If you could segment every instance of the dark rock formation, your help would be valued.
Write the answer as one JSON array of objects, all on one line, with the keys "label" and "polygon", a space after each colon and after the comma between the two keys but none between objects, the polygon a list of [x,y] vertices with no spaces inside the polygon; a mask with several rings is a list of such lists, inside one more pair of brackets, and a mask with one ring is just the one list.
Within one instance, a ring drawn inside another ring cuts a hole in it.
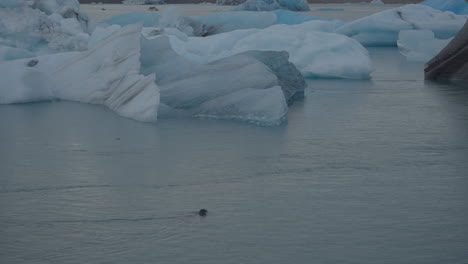
[{"label": "dark rock formation", "polygon": [[468,81],[468,21],[454,39],[436,56],[427,63],[425,70],[425,78],[431,80],[457,80]]}]

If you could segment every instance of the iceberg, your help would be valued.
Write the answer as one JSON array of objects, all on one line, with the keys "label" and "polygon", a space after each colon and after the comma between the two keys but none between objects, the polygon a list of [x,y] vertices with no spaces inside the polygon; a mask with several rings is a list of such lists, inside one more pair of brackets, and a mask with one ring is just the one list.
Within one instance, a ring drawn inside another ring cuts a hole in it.
[{"label": "iceberg", "polygon": [[427,62],[441,51],[452,39],[437,39],[432,31],[428,30],[402,30],[399,34],[399,38],[397,43],[400,52],[410,61],[414,61]]},{"label": "iceberg", "polygon": [[24,59],[0,62],[0,72],[2,80],[6,80],[5,85],[0,86],[0,103],[5,104],[30,102],[59,99],[95,104],[103,104],[120,115],[140,121],[152,122],[156,121],[160,97],[158,88],[155,83],[155,75],[144,76],[140,74],[140,37],[141,25],[130,25],[118,30],[88,50],[81,52],[67,52],[41,56],[30,59]]},{"label": "iceberg", "polygon": [[422,2],[419,4],[429,6],[435,9],[443,11],[450,11],[456,14],[468,14],[468,3],[464,0],[426,0]]},{"label": "iceberg", "polygon": [[336,32],[353,38],[357,40],[362,44],[366,46],[393,46],[397,45],[399,32],[402,30],[429,30],[434,32],[436,38],[443,39],[447,39],[455,36],[468,19],[464,16],[460,15],[455,15],[450,12],[443,12],[424,5],[408,5],[377,13],[345,24],[337,28]]},{"label": "iceberg", "polygon": [[426,64],[425,73],[425,78],[432,80],[451,80],[468,82],[468,24],[467,22],[457,35],[438,55],[433,58]]},{"label": "iceberg", "polygon": [[231,9],[231,10],[236,11],[270,11],[280,9],[285,9],[293,11],[310,11],[310,8],[306,0],[249,0]]},{"label": "iceberg", "polygon": [[334,23],[323,21],[311,21],[297,25],[275,25],[262,30],[258,29],[238,30],[231,32],[219,34],[202,38],[190,38],[183,40],[171,36],[171,45],[177,53],[193,61],[201,63],[207,63],[247,51],[257,50],[270,51],[288,51],[290,59],[306,78],[335,78],[368,79],[373,69],[367,50],[358,42],[346,36],[333,33]]},{"label": "iceberg", "polygon": [[238,5],[243,3],[247,0],[216,0],[216,4],[219,5]]},{"label": "iceberg", "polygon": [[193,116],[239,120],[264,125],[277,125],[284,121],[287,110],[287,104],[303,96],[305,82],[299,71],[288,60],[288,54],[284,52],[271,52],[252,51],[228,57],[206,64],[200,64],[189,60],[175,53],[171,47],[168,36],[162,35],[153,37],[146,34],[142,38],[142,73],[147,74],[154,73],[158,76],[157,83],[161,92],[161,112],[163,117],[173,115],[175,112]]}]

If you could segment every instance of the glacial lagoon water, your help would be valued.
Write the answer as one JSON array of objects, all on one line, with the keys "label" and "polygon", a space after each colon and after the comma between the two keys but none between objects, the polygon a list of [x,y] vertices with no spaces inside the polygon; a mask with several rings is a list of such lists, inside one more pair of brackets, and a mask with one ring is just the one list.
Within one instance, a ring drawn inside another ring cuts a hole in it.
[{"label": "glacial lagoon water", "polygon": [[[423,64],[407,62],[395,48],[375,48],[370,50],[377,70],[370,81],[336,80],[309,80],[304,100],[295,103],[290,109],[287,123],[278,127],[261,127],[237,122],[197,119],[162,119],[156,124],[139,123],[119,116],[103,107],[67,102],[58,102],[0,106],[0,263],[133,263],[203,263],[207,264],[252,263],[354,263],[358,264],[405,263],[468,263],[468,89],[462,85],[423,81]],[[195,214],[201,207],[209,210],[207,218]]]}]

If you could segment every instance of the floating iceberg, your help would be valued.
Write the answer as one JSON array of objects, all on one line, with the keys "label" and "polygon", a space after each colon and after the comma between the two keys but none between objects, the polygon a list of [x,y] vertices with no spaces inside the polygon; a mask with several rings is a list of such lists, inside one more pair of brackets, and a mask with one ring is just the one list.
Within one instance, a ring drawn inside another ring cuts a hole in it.
[{"label": "floating iceberg", "polygon": [[275,25],[262,30],[256,29],[241,30],[209,36],[204,38],[190,38],[183,40],[171,36],[171,44],[175,51],[185,57],[200,63],[207,63],[247,51],[255,50],[272,51],[288,51],[291,60],[305,77],[312,77],[362,79],[370,78],[370,74],[373,69],[367,50],[356,41],[343,35],[331,33],[334,29],[335,23],[323,21],[312,21],[297,25]]},{"label": "floating iceberg", "polygon": [[303,77],[293,64],[288,61],[288,54],[284,52],[267,52],[253,51],[225,58],[206,64],[201,64],[188,60],[174,52],[166,35],[152,37],[146,34],[142,39],[142,72],[146,74],[155,73],[158,77],[157,82],[161,92],[161,104],[163,117],[172,114],[176,111],[193,116],[199,116],[222,119],[234,119],[264,125],[277,125],[284,121],[287,110],[287,102],[291,103],[294,99],[302,97],[305,84]]},{"label": "floating iceberg", "polygon": [[237,6],[230,10],[237,11],[270,11],[280,9],[285,9],[293,11],[310,11],[310,8],[306,0],[249,0],[244,3]]},{"label": "floating iceberg", "polygon": [[120,29],[108,37],[97,43],[94,47],[82,52],[69,52],[40,56],[34,58],[0,62],[0,73],[5,84],[0,87],[0,104],[21,103],[57,99],[61,99],[96,104],[103,104],[120,115],[137,120],[152,122],[156,121],[159,102],[159,90],[155,83],[155,75],[144,76],[139,74],[140,66],[140,36],[141,26],[133,25]]},{"label": "floating iceberg", "polygon": [[468,3],[464,0],[426,0],[419,4],[429,6],[435,9],[443,11],[450,11],[456,14],[468,14]]},{"label": "floating iceberg", "polygon": [[438,39],[447,39],[455,36],[467,20],[466,16],[456,15],[450,12],[443,12],[424,5],[407,5],[404,6],[374,14],[345,24],[338,28],[337,32],[351,37],[357,40],[365,46],[395,46],[397,43],[398,35],[401,30],[431,30]]},{"label": "floating iceberg", "polygon": [[427,63],[425,70],[425,78],[435,80],[455,80],[468,82],[468,24],[467,22],[454,39],[436,56]]},{"label": "floating iceberg", "polygon": [[432,31],[428,30],[402,30],[399,35],[399,39],[397,43],[400,51],[408,60],[412,61],[416,61],[427,62],[436,55],[449,43],[451,39],[437,39]]}]

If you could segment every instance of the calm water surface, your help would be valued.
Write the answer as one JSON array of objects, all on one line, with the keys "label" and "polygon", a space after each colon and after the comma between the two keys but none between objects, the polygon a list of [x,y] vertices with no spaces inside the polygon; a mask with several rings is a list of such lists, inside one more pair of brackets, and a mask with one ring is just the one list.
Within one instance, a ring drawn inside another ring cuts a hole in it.
[{"label": "calm water surface", "polygon": [[[377,70],[372,81],[328,80],[310,80],[305,99],[294,104],[290,110],[287,124],[279,127],[261,127],[235,122],[193,119],[166,119],[154,124],[146,124],[119,117],[103,107],[63,102],[0,106],[0,263],[171,263],[278,263],[393,263],[468,263],[468,88],[451,84],[423,82],[422,64],[407,63],[395,49],[373,49],[372,54]],[[202,219],[193,212],[206,207],[210,214]]]}]

